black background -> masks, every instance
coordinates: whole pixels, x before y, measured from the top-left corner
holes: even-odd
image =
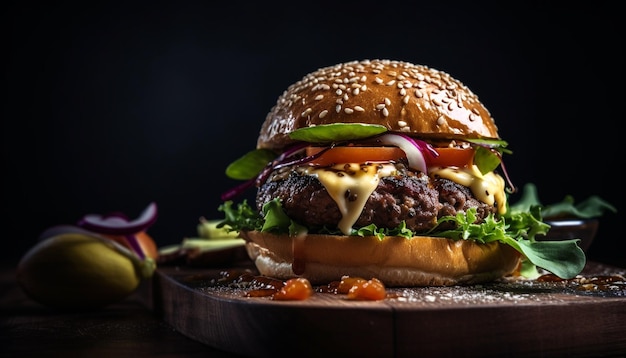
[[[621,129],[624,120],[623,21],[617,7],[599,2],[563,7],[530,3],[473,4],[469,2],[306,2],[280,6],[255,2],[155,2],[99,3],[88,2],[60,3],[7,2],[4,6],[2,129],[2,188],[3,258],[17,259],[35,242],[38,234],[49,226],[76,222],[83,214],[122,211],[135,218],[152,200],[158,204],[159,218],[149,231],[160,246],[179,242],[185,237],[194,236],[199,217],[219,218],[220,193],[236,184],[224,176],[225,166],[255,146],[261,122],[283,90],[309,72],[344,61],[379,58],[395,59],[427,65],[451,74],[472,89],[491,112],[514,154],[504,160],[515,185],[536,182],[543,203],[557,202],[569,193],[578,201],[596,193],[616,206],[619,212],[602,216],[600,231],[587,257],[626,267],[623,251],[624,236],[620,221],[624,211],[621,169],[624,163]]]

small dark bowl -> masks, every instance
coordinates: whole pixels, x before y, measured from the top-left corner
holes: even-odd
[[[546,219],[543,221],[552,226],[546,235],[537,236],[537,240],[557,241],[575,239],[580,239],[579,245],[586,253],[596,235],[599,223],[599,219],[592,218],[590,219]]]

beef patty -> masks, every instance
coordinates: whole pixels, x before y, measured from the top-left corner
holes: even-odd
[[[496,207],[477,200],[473,195],[470,189],[447,179],[441,178],[431,178],[420,172],[414,172],[399,166],[397,175],[382,177],[375,191],[371,194],[353,228],[362,227],[373,223],[380,228],[395,228],[404,221],[407,228],[417,233],[424,232],[434,227],[438,218],[444,216],[453,216],[460,212],[464,212],[474,206],[477,210],[477,222],[481,222],[490,213],[496,213]],[[259,187],[256,199],[257,208],[260,212],[264,204],[276,198],[280,198],[285,213],[293,220],[312,229],[323,227],[335,229],[342,216],[338,206],[320,181],[314,176],[283,168],[281,172],[270,176],[268,180]],[[440,228],[446,229],[455,224],[448,222]]]

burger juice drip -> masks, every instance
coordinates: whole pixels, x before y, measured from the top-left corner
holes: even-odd
[[[305,271],[306,254],[305,247],[306,233],[301,233],[292,239],[292,251],[293,255],[292,270],[296,275],[302,275]]]

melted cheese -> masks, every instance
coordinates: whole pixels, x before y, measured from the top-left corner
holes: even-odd
[[[338,225],[339,229],[347,236],[351,233],[352,227],[359,217],[368,198],[376,188],[381,177],[390,176],[396,172],[395,166],[391,164],[353,164],[341,164],[326,168],[320,168],[310,167],[306,169],[305,173],[317,177],[337,204],[342,215],[342,218]]]
[[[459,184],[470,188],[474,196],[481,201],[490,205],[496,204],[498,212],[503,215],[506,211],[506,196],[504,191],[505,187],[504,179],[499,175],[492,172],[483,175],[475,164],[466,168],[429,168],[429,175],[433,176],[437,176],[451,180]]]
[[[338,226],[345,235],[349,235],[354,224],[360,215],[369,197],[376,188],[382,177],[394,175],[397,171],[394,165],[387,163],[362,164],[348,163],[323,168],[315,167],[304,167],[304,174],[315,176],[324,186],[329,194],[337,204],[342,216]],[[506,198],[504,190],[505,184],[503,177],[492,172],[483,175],[476,165],[464,168],[429,168],[429,175],[448,179],[464,186],[469,187],[475,197],[479,200],[490,205],[497,205],[498,212],[502,214],[506,212]]]

